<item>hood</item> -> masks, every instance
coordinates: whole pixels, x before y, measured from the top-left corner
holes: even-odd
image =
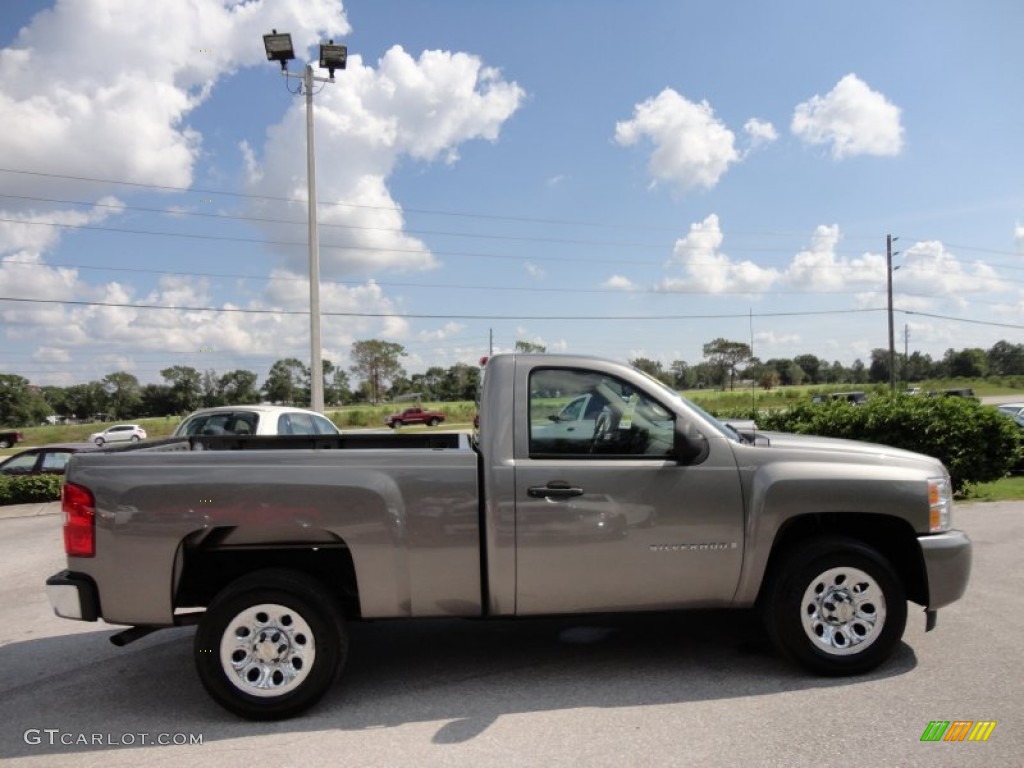
[[[757,435],[768,439],[768,446],[758,446],[758,450],[783,453],[789,458],[855,463],[912,466],[920,468],[932,468],[944,474],[941,462],[933,457],[903,449],[867,442],[818,436],[759,431]]]

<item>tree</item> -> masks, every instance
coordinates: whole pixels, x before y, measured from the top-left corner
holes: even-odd
[[[728,374],[730,389],[734,389],[734,382],[737,364],[751,358],[751,349],[748,344],[740,342],[730,341],[724,338],[718,338],[703,345],[703,353],[708,363],[714,367],[719,372],[721,384],[724,390],[726,374]]]
[[[449,368],[446,372],[441,385],[441,390],[438,398],[447,401],[474,400],[479,382],[479,368],[462,363],[457,363]]]
[[[984,349],[974,348],[969,348],[954,352],[948,357],[951,377],[980,378],[986,376],[988,372],[988,357]]]
[[[20,376],[0,373],[0,425],[14,427],[37,425],[53,412],[50,406],[39,391],[32,388],[28,380]]]
[[[546,346],[526,341],[518,340],[515,343],[515,351],[525,353],[546,353]]]
[[[255,386],[258,377],[254,372],[243,369],[237,369],[223,374],[218,381],[218,390],[225,403],[233,405],[252,404],[259,403],[261,397]]]
[[[794,358],[793,362],[801,368],[804,372],[805,376],[804,380],[814,384],[821,383],[820,373],[823,361],[812,354],[802,354]]]
[[[671,385],[674,380],[674,376],[663,368],[661,362],[647,358],[636,358],[629,361],[629,364],[655,378],[667,385]]]
[[[135,415],[141,402],[139,381],[135,375],[121,371],[108,374],[102,381],[104,389],[108,396],[108,406],[115,419],[124,419]]]
[[[686,361],[680,360],[676,360],[671,363],[669,368],[672,378],[671,384],[677,389],[689,389],[694,387],[696,383],[696,377],[693,369]]]
[[[310,401],[309,385],[310,379],[309,369],[299,360],[295,358],[288,358],[276,361],[272,366],[262,389],[266,396],[271,402],[297,405],[308,405]]]
[[[170,396],[175,412],[184,413],[194,410],[199,406],[202,398],[202,375],[191,366],[171,366],[160,371],[161,376],[170,384]]]
[[[885,383],[890,381],[890,361],[888,349],[876,348],[871,351],[871,362],[868,371],[870,381],[876,383]]]
[[[94,420],[105,415],[108,408],[108,396],[104,385],[97,381],[93,381],[86,384],[73,385],[65,388],[65,404],[70,414],[76,418],[86,420]]]
[[[989,371],[994,375],[1004,376],[1009,375],[1024,375],[1024,344],[1012,344],[1003,340],[996,343],[987,353]]]
[[[166,416],[174,414],[176,409],[170,386],[150,383],[145,385],[141,388],[140,397],[141,404],[140,409],[142,413],[151,416]]]
[[[401,344],[379,340],[363,340],[354,342],[350,356],[353,362],[350,370],[368,385],[368,392],[371,402],[377,403],[388,383],[396,377],[405,375],[398,358],[407,355]]]
[[[329,360],[323,360],[325,405],[339,406],[351,398],[350,382],[346,371],[336,366]]]
[[[937,376],[935,364],[930,355],[925,354],[915,351],[909,355],[904,362],[904,380],[915,382]]]

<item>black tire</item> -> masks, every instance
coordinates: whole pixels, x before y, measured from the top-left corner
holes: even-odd
[[[11,443],[9,441],[5,440],[0,440],[0,449],[6,449],[10,447],[11,447]]]
[[[104,445],[105,441],[102,437],[97,437],[94,442],[97,446],[101,447]]]
[[[906,625],[907,609],[905,588],[889,563],[879,552],[857,540],[839,537],[821,537],[803,542],[785,555],[765,593],[761,609],[769,635],[784,656],[817,674],[835,676],[862,674],[877,667],[890,657],[902,637]]]
[[[435,417],[430,419],[428,423],[430,427],[436,427],[440,422],[441,421],[437,418]]]
[[[403,426],[404,422],[400,420],[394,420],[391,425],[392,429],[397,429]]]
[[[339,604],[320,582],[302,573],[283,569],[265,569],[243,577],[232,583],[214,598],[199,625],[194,639],[194,657],[201,683],[216,702],[232,713],[251,720],[277,720],[297,715],[317,702],[340,675],[347,655],[348,641],[346,629]],[[277,657],[268,659],[260,653]]]
[[[132,443],[138,443],[140,440],[139,436],[135,435],[131,436],[130,441]]]

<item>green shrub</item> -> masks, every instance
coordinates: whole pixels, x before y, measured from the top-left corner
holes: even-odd
[[[787,410],[762,415],[757,421],[761,429],[859,440],[896,447],[932,456],[942,461],[949,471],[955,491],[962,492],[967,485],[997,480],[1006,475],[1021,458],[1024,449],[1019,428],[992,409],[970,400],[953,397],[924,398],[898,395],[870,398],[866,404],[855,406],[840,400],[818,404],[801,403]]]
[[[60,497],[62,478],[54,475],[37,475],[35,476],[14,476],[0,477],[0,505],[5,505],[57,501]]]

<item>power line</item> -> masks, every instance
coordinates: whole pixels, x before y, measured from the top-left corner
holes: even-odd
[[[524,223],[547,224],[641,231],[680,233],[678,228],[644,226],[580,220],[543,218],[433,209],[410,208],[402,206],[388,206],[317,200],[317,206],[335,206],[362,209]],[[237,198],[306,204],[307,199],[235,192],[231,191],[124,181],[120,180],[32,171],[20,169],[0,168],[0,173],[7,173],[65,180],[118,185],[136,188],[184,193],[206,194]],[[140,208],[118,205],[56,200],[16,195],[0,194],[5,197],[132,210],[159,212],[178,215],[209,216],[276,223],[304,224],[300,221],[265,219],[257,217],[223,216],[193,212]],[[738,236],[807,238],[807,231],[792,232],[752,231],[732,230],[721,233],[725,235]],[[943,242],[944,246],[975,252],[1018,257],[1014,251]],[[876,241],[879,236],[844,233],[843,240]],[[438,234],[474,237],[502,237],[461,233],[435,233],[426,231],[422,234]],[[652,244],[624,244],[633,247],[664,247]],[[908,236],[906,238],[923,242],[934,239]],[[354,225],[326,224],[323,226],[350,227]],[[361,227],[365,229],[388,229]],[[554,238],[553,242],[562,242]]]
[[[434,209],[428,209],[348,203],[340,201],[327,201],[317,200],[317,206],[328,205],[361,209],[444,216],[474,219],[571,226],[649,231],[679,232],[676,228],[651,227],[579,220],[541,218]],[[33,176],[37,177],[118,185],[136,188],[186,193],[218,195],[229,197],[306,204],[306,199],[242,193],[229,191],[142,183],[92,177],[66,175],[0,167],[0,172]],[[740,233],[770,237],[786,237],[799,236],[807,233]],[[875,236],[852,236],[852,239],[876,240]]]
[[[969,324],[1016,329],[1024,329],[1024,325],[1020,324],[1001,323],[992,321],[985,321],[925,312],[912,310],[895,310],[905,314],[953,321]]]
[[[707,290],[697,287],[682,289],[636,288],[627,290],[611,288],[572,288],[533,286],[521,286],[381,281],[372,279],[367,281],[351,280],[322,280],[320,284],[356,287],[377,286],[385,288],[435,289],[485,291],[575,294],[609,294],[627,296],[632,294],[673,295],[708,295]],[[279,277],[241,273],[216,273],[122,267],[104,267],[62,262],[42,262],[8,259],[0,264],[40,268],[65,268],[107,272],[122,272],[206,278],[222,278],[252,280],[267,282],[291,282],[308,283],[308,277]],[[882,292],[884,290],[863,287],[838,290],[770,290],[771,295],[844,295]],[[903,295],[925,298],[941,298],[940,294],[921,293],[902,291]],[[712,295],[751,295],[751,290],[720,291]],[[1014,280],[1010,278],[976,278],[986,280],[994,280],[1024,284],[1024,280]]]
[[[546,320],[584,321],[661,320],[723,319],[748,317],[749,313],[738,314],[726,313],[717,314],[669,315],[503,315],[477,314],[366,312],[323,311],[323,316],[417,319],[479,320]],[[299,310],[283,310],[178,306],[91,301],[0,297],[0,301],[84,306],[224,313],[306,315],[309,311]],[[882,308],[754,313],[754,317],[789,317],[857,314],[886,311]]]

